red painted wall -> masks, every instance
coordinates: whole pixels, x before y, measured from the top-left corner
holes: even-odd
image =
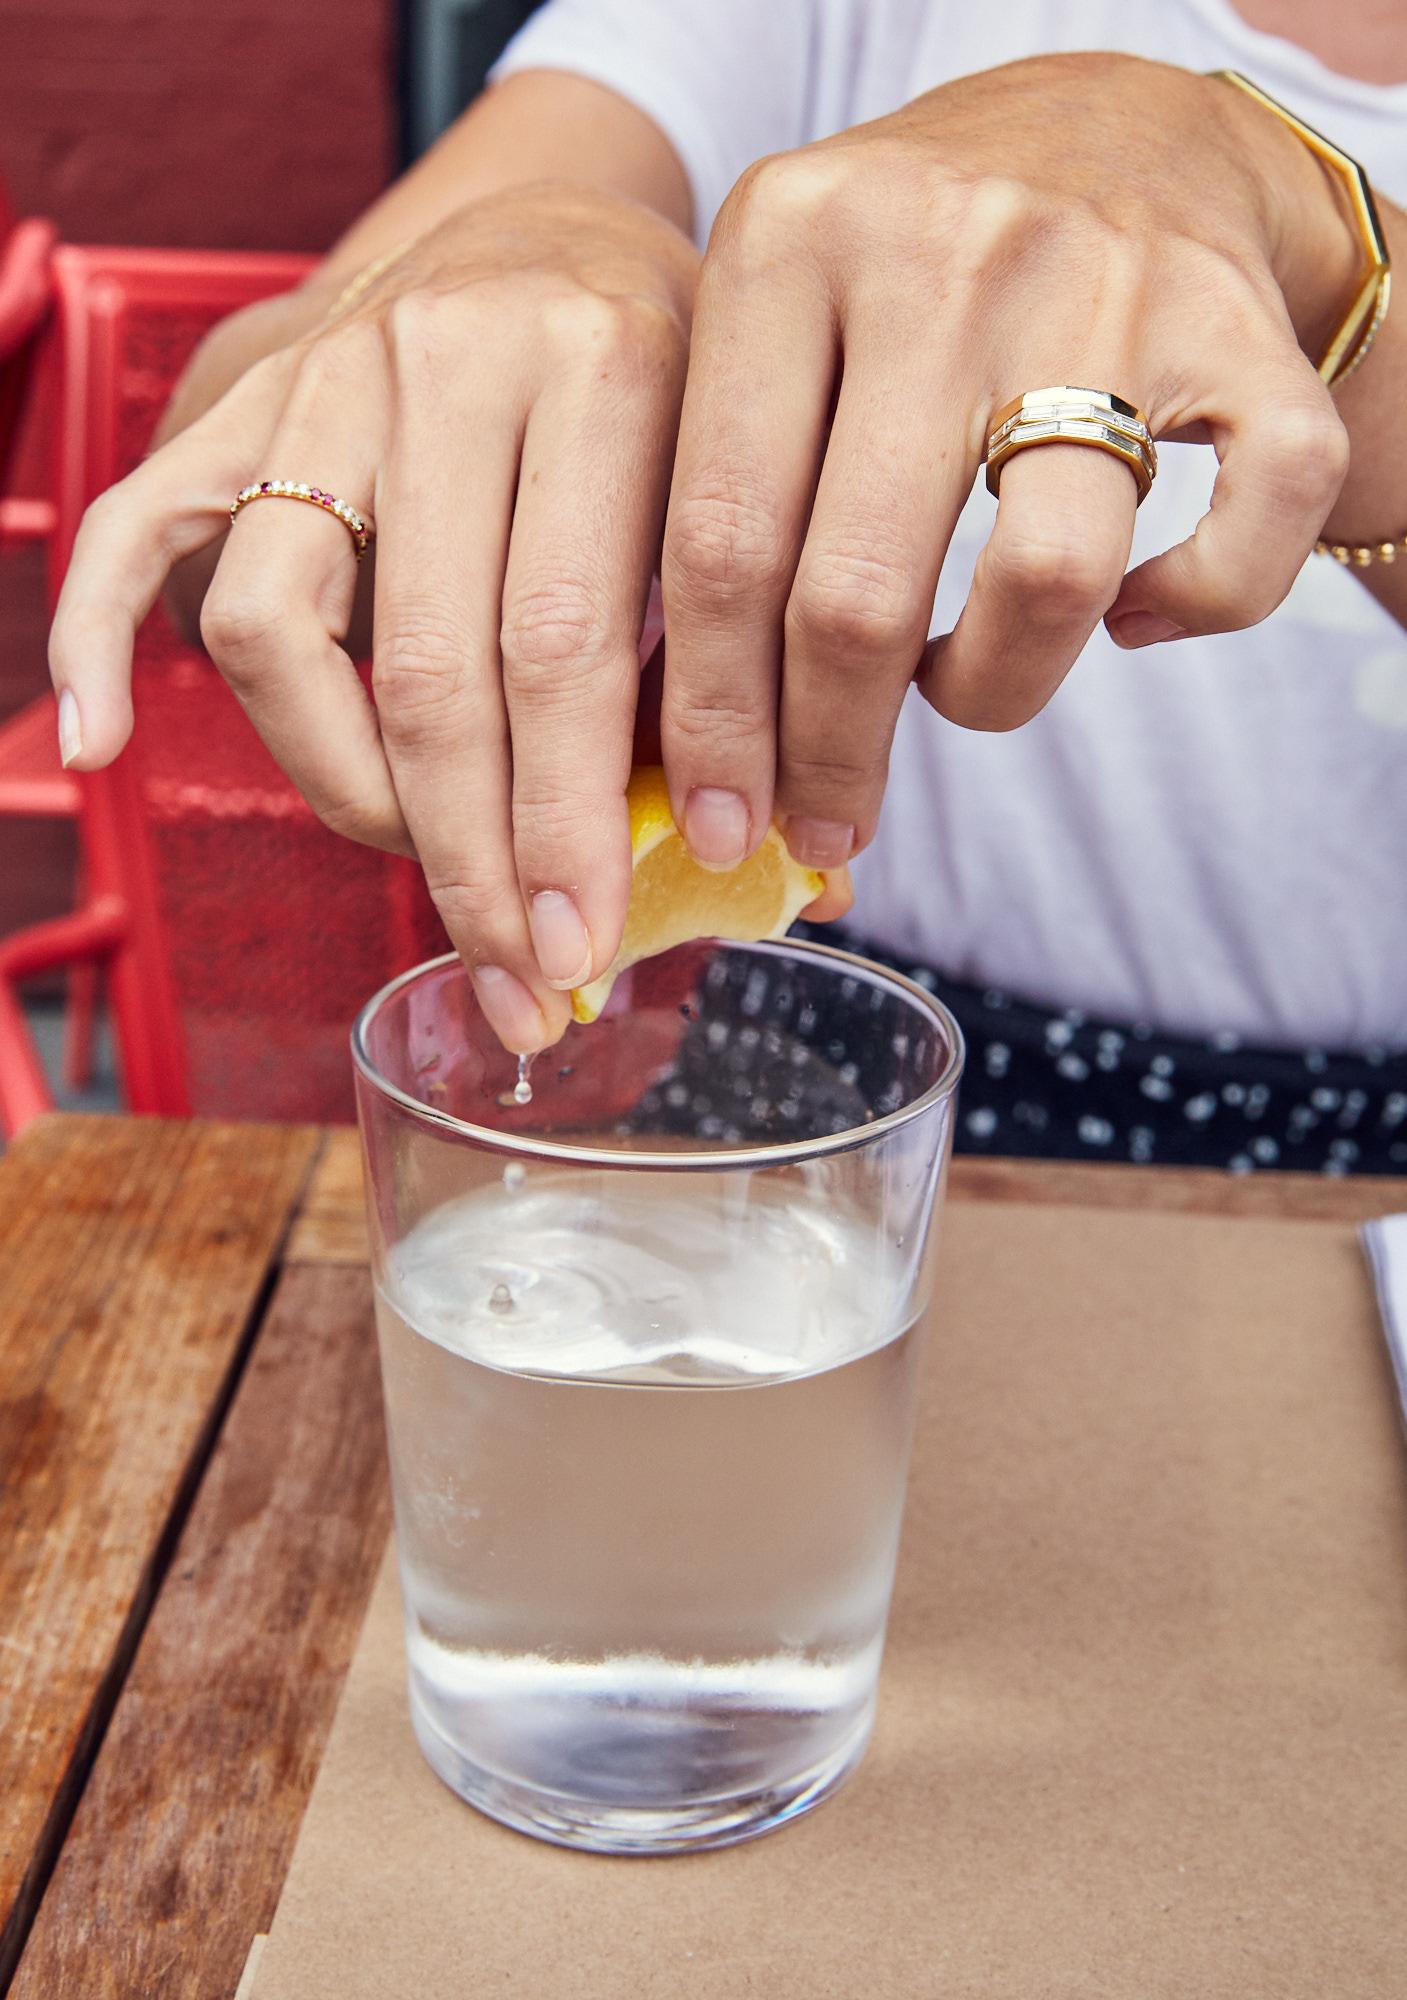
[[[0,172],[15,213],[49,215],[68,241],[315,250],[324,249],[385,183],[394,158],[392,0],[0,0]],[[0,821],[0,931],[64,906],[72,860],[66,833],[32,823]],[[42,574],[38,563],[25,555],[0,557],[0,717],[44,688]]]
[[[392,40],[390,0],[5,0],[0,9],[0,167],[17,211],[50,214],[69,240],[320,249],[368,202],[390,171],[394,141],[391,111]]]

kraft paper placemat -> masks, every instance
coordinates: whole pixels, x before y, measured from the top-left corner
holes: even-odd
[[[254,1989],[255,2000],[758,2000],[1106,2000],[1387,2000],[1407,1988],[1407,1479],[1369,1277],[1352,1231],[1334,1226],[959,1205],[948,1214],[877,1739],[851,1786],[807,1819],[749,1845],[691,1858],[626,1861],[566,1853],[500,1829],[458,1802],[422,1764],[406,1719],[398,1607],[389,1569],[377,1590]]]

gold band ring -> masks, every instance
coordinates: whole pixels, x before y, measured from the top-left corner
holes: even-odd
[[[986,459],[988,491],[997,496],[1001,469],[1009,458],[1034,445],[1067,441],[1092,446],[1119,458],[1132,472],[1138,488],[1138,504],[1146,497],[1158,470],[1156,448],[1146,418],[1139,409],[1113,393],[1060,384],[1015,398],[996,413],[987,443]]]
[[[272,498],[286,498],[316,506],[332,514],[341,521],[351,535],[356,549],[356,558],[359,563],[366,551],[374,531],[358,510],[331,494],[314,486],[286,481],[263,481],[244,487],[236,496],[228,509],[232,523],[244,507],[258,500]]]

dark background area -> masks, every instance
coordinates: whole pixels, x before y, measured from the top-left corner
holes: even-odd
[[[477,91],[494,56],[533,7],[529,0],[241,0],[0,0],[0,176],[14,214],[48,216],[68,242],[322,251],[364,209],[402,161],[419,151]],[[26,549],[0,556],[0,717],[13,711],[47,686],[42,554]],[[0,933],[65,906],[73,861],[68,827],[14,822],[0,858]]]

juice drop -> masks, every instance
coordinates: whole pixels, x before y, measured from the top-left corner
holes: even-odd
[[[530,1077],[533,1056],[520,1054],[517,1058],[517,1079],[512,1089],[499,1094],[497,1101],[500,1108],[525,1107],[533,1102],[533,1090]]]

